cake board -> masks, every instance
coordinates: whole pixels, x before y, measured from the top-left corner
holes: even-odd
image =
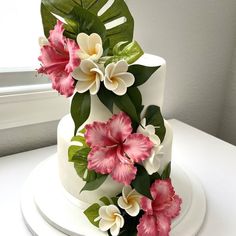
[[[62,236],[66,235],[77,236],[105,236],[107,233],[102,232],[90,223],[84,214],[82,209],[84,209],[89,206],[75,198],[64,189],[60,182],[57,166],[57,154],[51,156],[37,166],[32,172],[28,178],[24,186],[21,197],[21,208],[24,219],[27,226],[33,235],[43,236],[47,235],[54,236]],[[180,215],[173,220],[171,226],[172,229],[170,235],[173,236],[187,236],[196,235],[203,223],[206,211],[206,198],[202,186],[194,175],[182,169],[179,165],[172,163],[172,169],[171,178],[177,194],[183,199]]]

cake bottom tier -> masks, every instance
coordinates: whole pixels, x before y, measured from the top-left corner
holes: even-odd
[[[73,121],[70,115],[66,115],[60,122],[58,126],[57,138],[58,150],[58,166],[60,179],[63,186],[72,196],[84,202],[90,203],[94,203],[100,198],[104,196],[112,197],[115,196],[121,192],[123,185],[115,181],[109,176],[106,180],[98,189],[91,192],[87,191],[80,192],[83,187],[85,183],[77,174],[74,168],[74,164],[68,161],[68,149],[71,144],[70,140],[73,137],[74,125]],[[163,154],[160,159],[160,168],[158,171],[160,174],[166,166],[171,160],[172,144],[173,134],[172,129],[169,123],[165,120],[166,133],[165,137],[162,143],[163,147],[161,151]]]
[[[41,163],[32,172],[26,182],[22,192],[21,201],[21,208],[26,224],[32,233],[34,235],[45,236],[43,235],[58,236],[70,235],[77,236],[103,236],[108,235],[91,224],[83,213],[83,209],[87,208],[87,205],[70,195],[62,186],[58,175],[57,160],[57,156],[56,154]],[[183,236],[196,235],[200,228],[203,222],[206,210],[206,199],[201,185],[195,177],[190,173],[186,172],[180,167],[173,163],[171,176],[174,187],[177,193],[183,199],[180,215],[173,220],[171,226],[171,236]]]

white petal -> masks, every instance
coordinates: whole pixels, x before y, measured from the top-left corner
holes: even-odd
[[[87,73],[86,75],[85,73],[81,71],[80,67],[77,67],[71,74],[74,79],[81,81],[87,81],[88,79]]]
[[[114,224],[115,226],[115,221],[109,221],[102,219],[99,221],[99,226],[100,230],[105,231],[106,231],[112,227]]]
[[[102,44],[96,44],[95,50],[97,55],[96,56],[96,60],[98,60],[103,54],[103,49]]]
[[[118,88],[118,84],[119,85],[117,80],[111,81],[110,78],[106,77],[105,76],[104,83],[105,87],[109,90],[113,91]]]
[[[155,127],[152,125],[148,125],[145,127],[145,131],[146,129],[149,133],[150,134],[155,134]]]
[[[115,215],[113,214],[119,213],[120,215],[120,210],[114,205],[109,205],[108,207],[107,205],[106,212],[107,214],[112,217]]]
[[[132,193],[132,189],[131,186],[124,186],[122,190],[122,195],[124,198],[128,198],[127,197],[130,193],[131,191]]]
[[[77,42],[81,50],[87,53],[88,53],[89,47],[89,37],[88,35],[84,33],[81,33],[77,35]]]
[[[118,87],[114,90],[113,91],[114,93],[120,96],[124,95],[127,91],[127,88],[124,82],[121,80],[117,78],[118,83]]]
[[[117,224],[115,224],[110,228],[110,232],[112,236],[118,236],[118,235],[120,231],[120,227],[117,226]]]
[[[118,202],[117,202],[120,208],[125,209],[129,208],[130,207],[125,199],[121,196],[120,198],[119,196]]]
[[[159,146],[161,144],[161,140],[160,139],[157,135],[153,134],[152,134],[150,135],[149,136],[150,140],[154,143],[155,146]]]
[[[143,164],[149,175],[150,175],[158,171],[160,167],[160,161],[157,155],[154,154],[156,153],[152,154],[152,156],[144,161]]]
[[[92,61],[88,59],[84,60],[83,60],[80,65],[80,67],[83,72],[87,74],[91,74],[91,70],[95,68],[98,68],[96,64]]]
[[[115,66],[115,63],[111,63],[107,65],[105,69],[105,75],[107,78],[111,78],[112,76],[112,72]]]
[[[138,202],[134,202],[131,208],[126,209],[126,211],[130,216],[134,216],[133,217],[138,215],[140,210],[140,206],[139,206]]]
[[[76,89],[79,93],[83,93],[90,89],[93,85],[95,82],[90,80],[90,81],[88,80],[86,81],[77,81],[76,85]]]
[[[39,37],[38,42],[39,42],[39,46],[42,47],[49,44],[48,39],[44,37]]]
[[[128,68],[128,64],[125,60],[122,60],[118,61],[115,65],[115,67],[113,71],[113,75],[111,76],[114,76],[121,73],[126,72],[127,72]]]
[[[100,81],[97,77],[96,80],[92,86],[90,88],[90,94],[93,95],[97,94],[98,90],[99,92],[100,85]]]
[[[102,41],[100,36],[96,33],[92,33],[89,37],[89,49],[95,49],[97,44],[102,45]]]
[[[114,221],[110,219],[112,218],[107,214],[107,207],[109,206],[101,206],[99,209],[99,216],[103,219],[110,221]]]
[[[119,220],[120,222],[119,224],[120,226],[121,229],[124,225],[124,220],[123,216],[119,214],[118,216],[117,214],[116,220]]]
[[[135,78],[132,73],[126,72],[124,72],[122,73],[117,74],[114,76],[118,77],[123,80],[123,81],[127,87],[129,87],[133,85],[135,80]]]
[[[79,49],[77,53],[78,57],[82,60],[88,59],[90,57],[86,52],[81,49]]]

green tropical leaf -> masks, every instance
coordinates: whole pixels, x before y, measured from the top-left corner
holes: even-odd
[[[86,183],[82,189],[81,188],[81,192],[86,190],[89,191],[95,190],[101,186],[103,184],[107,177],[107,175],[99,175],[97,178],[92,181]]]
[[[132,64],[133,63],[139,58],[143,55],[144,52],[136,41],[133,41],[127,45],[127,42],[119,42],[113,49],[113,56],[112,56],[106,61],[105,65],[108,65],[109,63],[116,62],[123,59],[127,61],[128,64]],[[122,47],[125,43],[126,46],[122,48]]]
[[[125,41],[131,42],[133,38],[134,21],[124,0],[114,0],[113,4],[102,14],[99,14],[99,12],[108,1],[108,0],[66,0],[42,0],[42,2],[47,9],[51,12],[64,18],[67,18],[67,15],[76,7],[80,7],[86,10],[91,13],[101,21],[106,28],[106,37],[109,41],[110,47],[110,53],[112,53],[112,49],[118,42]],[[111,23],[115,20],[121,19],[123,16],[126,20],[121,24],[114,27],[110,26],[108,27],[107,23]],[[84,24],[81,21],[80,24]]]
[[[146,170],[143,166],[139,165],[136,165],[137,169],[137,172],[136,177],[132,182],[131,184],[134,189],[139,193],[147,197],[152,200],[152,197],[150,191],[150,179],[148,174]]]
[[[96,203],[92,205],[85,210],[84,213],[88,219],[94,226],[99,227],[99,221],[95,221],[95,220],[99,215],[99,211],[100,205]]]
[[[105,196],[99,199],[99,201],[102,201],[100,202],[104,203],[104,205],[110,205],[111,204],[110,200],[106,197]]]
[[[166,130],[164,123],[164,120],[161,113],[160,108],[160,107],[154,105],[150,105],[147,109],[144,116],[146,119],[146,123],[147,125],[150,124],[156,127],[155,132],[156,130],[156,136],[157,134],[161,141],[161,142],[163,141],[165,136]]]
[[[129,72],[133,74],[135,78],[135,83],[134,81],[133,87],[136,87],[141,85],[145,83],[158,68],[160,68],[160,66],[153,67],[149,67],[141,65],[130,65],[128,71]]]
[[[162,179],[169,179],[170,178],[171,170],[171,162],[169,162],[165,168],[161,176]]]
[[[73,119],[75,125],[74,136],[76,136],[77,131],[82,124],[88,119],[90,113],[91,99],[89,92],[82,93],[78,93],[78,91],[73,97],[71,104],[71,115]]]
[[[143,108],[142,101],[142,97],[141,93],[137,87],[130,87],[127,89],[127,93],[128,95],[135,107],[138,115],[140,118],[140,113],[142,112]]]
[[[159,173],[157,172],[153,173],[150,177],[150,179],[151,185],[154,181],[155,183],[155,180],[162,179]]]
[[[107,90],[103,84],[102,85],[101,83],[100,88],[97,94],[97,95],[100,101],[109,109],[112,114],[113,112],[113,95],[111,91]]]

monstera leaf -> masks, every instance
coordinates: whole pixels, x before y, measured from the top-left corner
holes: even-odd
[[[118,42],[125,41],[131,42],[133,37],[134,21],[124,0],[115,0],[109,8],[104,11],[104,10],[109,2],[109,0],[46,0],[42,0],[42,4],[41,8],[44,11],[41,11],[42,15],[43,23],[46,37],[48,34],[48,30],[53,28],[53,21],[50,27],[49,26],[50,23],[44,19],[50,17],[52,20],[52,13],[62,17],[63,18],[67,18],[76,7],[82,8],[88,12],[94,15],[94,18],[96,18],[95,22],[101,22],[106,28],[106,33],[105,31],[106,38],[109,42],[110,54],[113,48]],[[76,38],[75,37],[76,32],[73,32],[73,29],[69,28],[68,31],[68,35],[70,34],[72,38]],[[80,25],[85,23],[79,22]]]

